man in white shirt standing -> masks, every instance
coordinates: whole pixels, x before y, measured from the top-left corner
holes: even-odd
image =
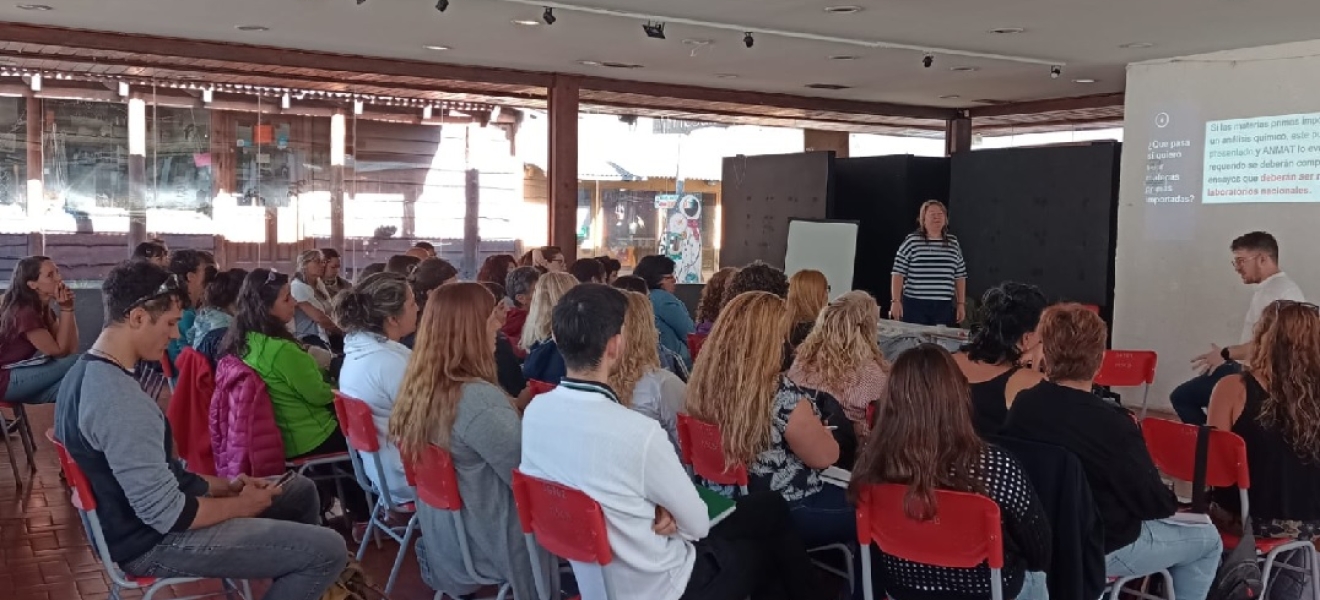
[[[659,422],[623,406],[606,383],[625,346],[621,331],[628,302],[620,291],[601,284],[580,284],[565,294],[552,313],[552,332],[569,371],[558,387],[534,400],[523,415],[521,472],[580,490],[602,505],[614,560],[603,569],[617,597],[656,600],[734,600],[771,598],[800,599],[834,597],[833,591],[817,582],[804,548],[792,527],[786,503],[778,493],[754,494],[740,500],[734,512],[712,529],[706,508]],[[584,597],[603,597],[603,590],[587,591],[587,586],[598,586],[598,576],[578,576]]]
[[[1247,311],[1239,344],[1223,347],[1212,344],[1210,351],[1195,358],[1192,362],[1202,374],[1177,387],[1170,395],[1171,403],[1182,421],[1191,424],[1205,424],[1207,408],[1215,385],[1222,377],[1242,371],[1242,362],[1250,356],[1253,332],[1266,307],[1279,300],[1305,301],[1300,287],[1279,268],[1279,247],[1275,238],[1267,232],[1255,231],[1238,237],[1231,244],[1234,268],[1244,283],[1257,286]]]

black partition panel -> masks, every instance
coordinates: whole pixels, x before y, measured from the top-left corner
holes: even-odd
[[[726,157],[723,161],[722,222],[723,233],[720,260],[720,267],[738,267],[759,260],[783,269],[787,245],[788,226],[790,218],[813,219],[827,219],[832,200],[834,152],[809,152],[794,154]]]
[[[859,221],[859,228],[853,288],[871,292],[882,306],[887,306],[890,300],[890,280],[894,255],[905,236],[916,228],[916,221],[921,203],[931,199],[947,201],[949,193],[949,159],[896,155],[891,156],[839,159],[834,162],[835,179],[833,208],[829,218]]]
[[[1120,143],[1100,142],[1086,145],[974,151],[955,155],[951,160],[950,215],[951,229],[960,240],[969,272],[969,295],[978,296],[986,289],[1008,279],[1039,285],[1050,298],[1109,306],[1112,300],[1117,214]]]

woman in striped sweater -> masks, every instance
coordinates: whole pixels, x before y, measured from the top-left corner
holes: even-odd
[[[913,324],[957,326],[965,317],[966,267],[959,243],[956,237],[948,233],[948,220],[946,207],[938,200],[929,200],[921,206],[917,230],[905,238],[896,255],[892,272],[890,317]]]

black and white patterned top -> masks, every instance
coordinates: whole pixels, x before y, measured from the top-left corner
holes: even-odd
[[[823,486],[819,471],[806,466],[789,448],[785,436],[789,417],[800,401],[806,400],[813,413],[819,417],[815,407],[808,398],[810,392],[799,387],[785,376],[781,375],[772,406],[770,447],[759,455],[751,464],[747,465],[750,492],[771,491],[779,492],[785,500],[790,502],[803,499],[820,491]],[[735,486],[721,486],[698,478],[699,483],[732,499],[740,494]]]
[[[942,240],[932,240],[916,233],[907,235],[896,253],[892,274],[904,276],[902,295],[910,298],[926,300],[950,300],[956,297],[955,281],[967,278],[967,270],[958,240],[954,235],[948,235]]]
[[[1050,526],[1035,491],[1018,462],[1009,453],[995,446],[989,446],[975,472],[987,495],[1000,507],[1004,538],[1005,565],[1002,571],[1004,598],[1015,598],[1021,590],[1025,571],[1045,571],[1048,567],[1052,550]],[[875,585],[883,587],[891,597],[906,600],[966,600],[991,598],[990,569],[984,564],[974,568],[945,568],[910,562],[875,550],[873,562],[877,568]]]

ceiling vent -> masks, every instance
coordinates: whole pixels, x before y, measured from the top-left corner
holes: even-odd
[[[804,87],[811,89],[826,90],[840,90],[851,89],[851,86],[838,84],[816,83],[808,84]]]

